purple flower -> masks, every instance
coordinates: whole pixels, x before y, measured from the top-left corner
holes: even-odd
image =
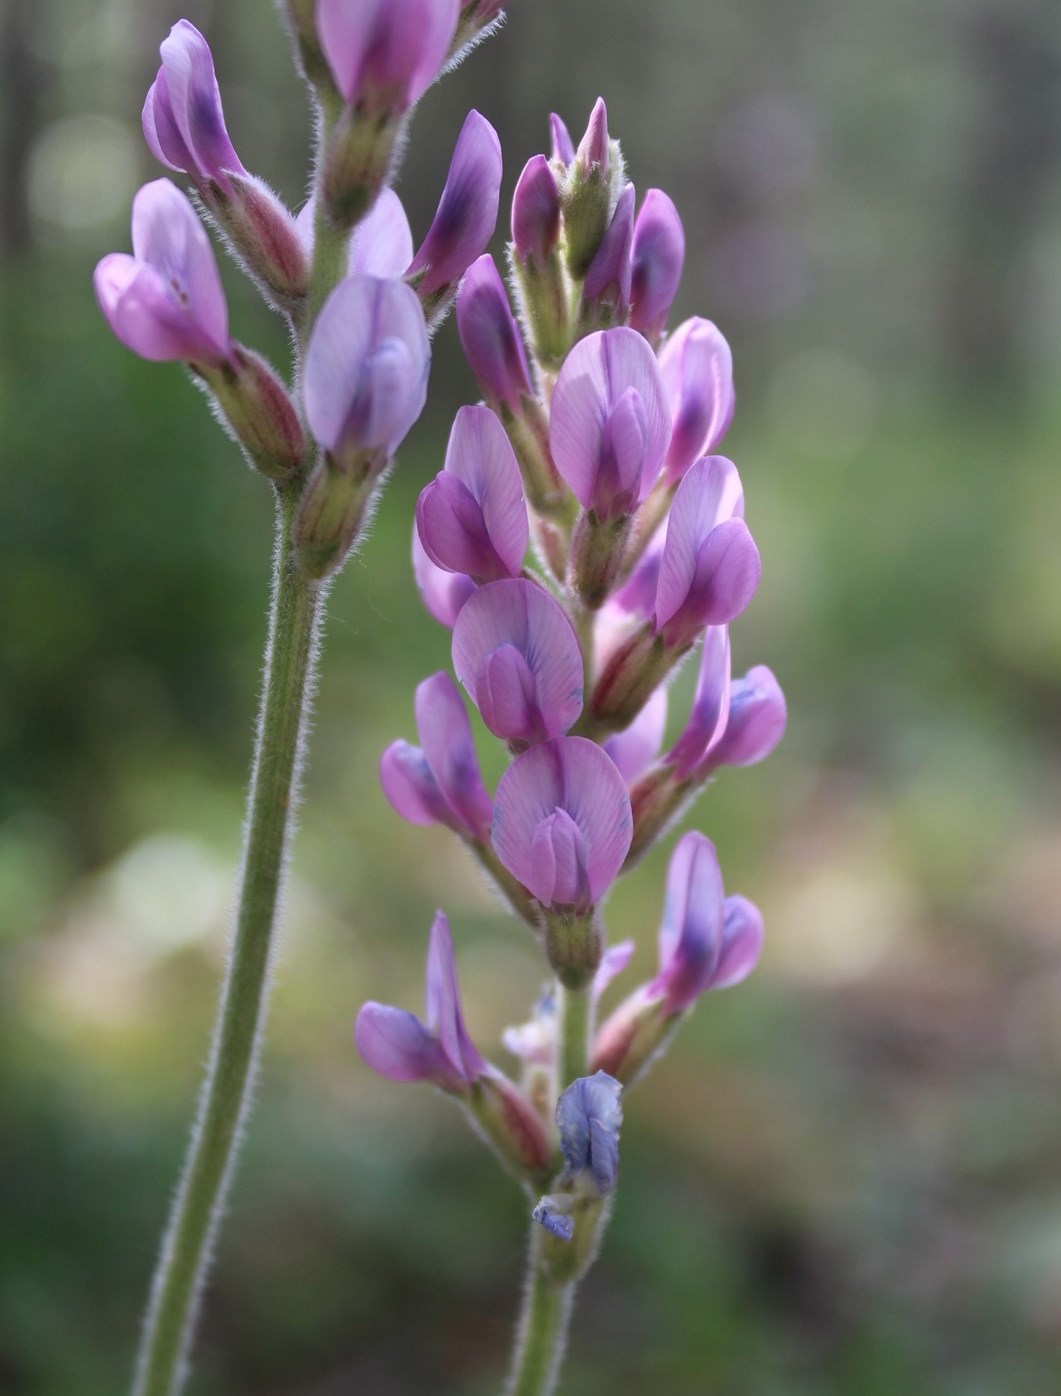
[[[471,577],[446,571],[438,567],[427,555],[420,540],[418,530],[414,523],[412,535],[412,561],[414,577],[425,607],[432,617],[451,630],[464,603],[475,589],[475,584]]]
[[[669,867],[664,912],[659,935],[660,971],[648,990],[649,996],[662,1002],[665,1016],[681,1013],[704,991],[731,987],[745,979],[757,965],[763,942],[763,920],[754,905],[741,897],[724,898],[722,879],[714,844],[696,831],[685,834],[675,848]]]
[[[667,694],[665,688],[659,687],[653,694],[639,714],[625,730],[608,737],[604,744],[604,749],[616,765],[625,782],[630,786],[650,767],[661,749],[667,718]]]
[[[417,101],[432,83],[446,57],[458,23],[460,0],[357,0],[317,0],[317,28],[321,46],[338,89],[347,103],[374,112],[401,113]]]
[[[340,462],[363,450],[391,455],[422,411],[426,397],[430,352],[423,312],[414,291],[398,280],[353,275],[339,284],[327,299],[315,323],[307,351],[303,386],[307,418],[315,439]]]
[[[187,361],[207,366],[222,364],[230,353],[227,308],[214,255],[206,234],[188,199],[169,180],[161,179],[143,186],[134,197],[132,209],[132,254],[110,254],[102,259],[94,272],[94,286],[100,308],[118,339],[142,358],[155,361]]]
[[[438,911],[431,929],[426,965],[425,1020],[402,1009],[367,1001],[359,1012],[355,1027],[355,1044],[364,1061],[381,1076],[396,1082],[428,1081],[450,1092],[467,1095],[475,1082],[490,1071],[472,1042],[464,1025],[450,926],[444,912]]]
[[[631,253],[634,224],[635,190],[633,184],[627,184],[620,195],[608,226],[586,273],[583,289],[584,312],[590,306],[599,323],[620,323],[626,318],[631,298]]]
[[[408,274],[423,301],[457,282],[473,261],[483,253],[496,225],[502,169],[501,145],[492,126],[480,113],[472,109],[467,116],[458,139],[442,196],[428,234],[408,269]]]
[[[551,113],[549,118],[551,139],[551,160],[565,167],[572,165],[575,158],[575,148],[566,124],[556,113]]]
[[[563,1091],[557,1103],[556,1115],[561,1147],[567,1170],[574,1177],[586,1173],[591,1174],[597,1190],[603,1197],[614,1191],[618,1178],[618,1138],[622,1121],[621,1084],[600,1070],[592,1076],[579,1078]]]
[[[519,579],[496,581],[476,591],[464,604],[453,628],[452,659],[457,676],[474,699],[489,730],[520,748],[560,736],[575,722],[582,710],[584,670],[580,647],[572,625],[557,602],[539,585]]]
[[[661,190],[651,189],[646,196],[634,226],[632,249],[632,268],[629,299],[631,304],[630,325],[655,344],[663,330],[680,281],[684,261],[685,241],[681,220],[671,199]]]
[[[523,344],[502,281],[492,257],[487,254],[480,257],[466,272],[457,296],[456,315],[459,336],[464,353],[487,400],[495,407],[505,404],[513,413],[519,413],[522,396],[531,392],[528,368]]]
[[[655,357],[643,337],[632,330],[621,327],[592,334],[578,343],[566,358],[554,388],[550,426],[550,442],[557,469],[585,509],[595,511],[602,522],[633,512],[649,493],[662,465],[670,433],[669,414]]]
[[[761,567],[758,550],[743,520],[743,493],[735,466],[725,458],[715,456],[694,463],[680,483],[670,511],[656,594],[655,627],[669,649],[688,647],[705,625],[720,625],[733,619],[746,608],[758,585]]]
[[[544,155],[535,155],[525,166],[516,185],[512,202],[511,227],[516,256],[523,262],[532,261],[542,266],[556,246],[560,233],[561,212],[559,190],[553,169]]]
[[[485,843],[492,818],[491,803],[480,774],[469,719],[457,688],[447,673],[441,671],[418,684],[414,701],[420,748],[399,739],[385,750],[380,761],[380,779],[385,796],[399,815],[413,823],[423,825],[442,823],[466,839]]]
[[[755,666],[742,678],[735,681],[730,691],[728,713],[712,745],[708,747],[696,772],[697,777],[701,778],[722,765],[746,766],[757,763],[771,754],[783,737],[787,722],[787,709],[783,693],[772,671],[767,666]]]
[[[584,912],[602,897],[622,867],[632,839],[632,818],[627,788],[613,762],[599,746],[583,738],[563,737],[531,748],[512,763],[500,782],[496,796],[491,842],[503,865],[546,907],[571,907]]]
[[[666,757],[666,763],[674,766],[680,779],[686,779],[692,775],[726,727],[731,701],[731,668],[728,626],[709,626],[705,633],[702,649],[701,664],[690,717],[680,737]]]
[[[731,351],[714,323],[695,317],[685,322],[669,337],[660,354],[660,367],[673,422],[673,428],[664,469],[667,484],[676,484],[695,459],[713,452],[724,438],[733,416],[735,402]]]
[[[507,436],[496,415],[484,406],[467,406],[459,410],[451,432],[443,471],[421,492],[416,509],[417,528],[424,550],[433,563],[447,571],[470,575],[477,583],[519,576],[529,541],[529,526],[519,467]]]
[[[154,157],[169,167],[187,174],[202,188],[213,182],[227,190],[229,173],[247,176],[227,133],[211,51],[203,35],[186,19],[177,22],[159,48],[163,63],[146,97],[142,115],[143,135]]]

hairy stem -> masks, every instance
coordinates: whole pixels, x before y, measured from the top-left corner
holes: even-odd
[[[290,542],[297,495],[279,490],[270,627],[245,836],[239,903],[207,1070],[184,1172],[155,1272],[133,1388],[134,1396],[175,1396],[182,1384],[186,1357],[249,1102],[257,1054],[266,1012],[276,908],[297,794],[297,777],[313,683],[317,628],[324,590],[295,569]]]
[[[507,1396],[549,1396],[554,1391],[564,1351],[575,1291],[574,1281],[558,1286],[550,1276],[543,1257],[544,1233],[534,1224],[527,1281],[512,1370],[505,1390]]]
[[[557,1050],[558,1090],[563,1090],[586,1072],[590,1049],[592,1002],[590,987],[570,988],[557,981],[558,1045]]]

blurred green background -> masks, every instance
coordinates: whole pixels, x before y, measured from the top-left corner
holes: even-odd
[[[783,748],[762,768],[724,772],[690,817],[718,842],[728,885],[762,903],[770,937],[762,968],[743,989],[706,1000],[667,1060],[628,1100],[619,1204],[602,1258],[579,1301],[565,1395],[756,1396],[1033,1396],[1061,1391],[1061,15],[1054,0],[514,0],[510,24],[424,100],[400,189],[423,232],[465,109],[476,104],[497,126],[507,155],[503,207],[553,108],[577,131],[602,92],[637,186],[667,188],[683,213],[690,247],[677,313],[714,317],[734,345],[740,405],[727,448],[740,465],[765,566],[761,593],[733,632],[736,669],[769,662],[787,689],[792,720]],[[213,43],[233,139],[245,162],[297,204],[305,188],[307,116],[270,4],[164,6],[156,0],[7,0],[3,26],[0,332],[0,1390],[7,1396],[112,1396],[121,1390],[206,1048],[231,900],[266,604],[271,504],[177,369],[141,363],[114,342],[94,308],[89,273],[104,251],[127,248],[130,194],[155,176],[137,121],[161,37],[184,12]],[[411,435],[369,543],[336,584],[263,1076],[201,1331],[193,1390],[203,1396],[483,1396],[498,1389],[520,1285],[527,1206],[442,1098],[376,1080],[354,1054],[350,1025],[364,997],[418,1006],[425,935],[436,904],[452,916],[472,1032],[499,1061],[498,1033],[535,998],[541,969],[529,938],[497,909],[449,835],[399,822],[377,789],[376,755],[394,735],[413,736],[412,686],[447,661],[447,636],[422,614],[406,561],[413,501],[440,462],[449,417],[475,393],[450,322],[437,339],[431,409]],[[668,844],[626,881],[608,909],[612,933],[641,941],[628,985],[650,968]],[[283,363],[286,335],[226,264],[234,332]]]

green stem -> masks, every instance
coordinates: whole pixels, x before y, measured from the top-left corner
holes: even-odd
[[[557,1285],[550,1277],[543,1260],[544,1233],[533,1223],[536,1234],[532,1239],[528,1278],[518,1333],[514,1363],[506,1390],[506,1396],[549,1396],[554,1391],[565,1346],[574,1297],[575,1282]]]
[[[590,986],[570,988],[557,981],[556,987],[558,1019],[558,1047],[557,1058],[559,1090],[563,1090],[575,1080],[585,1074],[590,1051],[592,1000]]]
[[[269,639],[247,820],[239,904],[207,1072],[184,1172],[156,1268],[133,1388],[134,1396],[175,1396],[182,1384],[187,1352],[250,1098],[258,1048],[267,1005],[271,951],[278,896],[289,837],[316,656],[316,632],[324,590],[298,572],[292,562],[291,537],[297,494],[291,489],[278,492],[278,515]]]

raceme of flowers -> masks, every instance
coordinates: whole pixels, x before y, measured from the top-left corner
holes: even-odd
[[[617,1184],[621,1091],[644,1072],[702,993],[738,984],[755,968],[764,938],[761,916],[751,901],[725,893],[715,846],[698,831],[684,834],[671,856],[659,938],[659,970],[596,1026],[596,1000],[630,958],[632,944],[608,947],[601,909],[616,879],[662,836],[721,766],[758,763],[777,746],[787,721],[784,697],[769,668],[731,676],[729,628],[753,599],[761,572],[737,467],[719,451],[734,412],[731,351],[715,324],[696,316],[666,331],[684,260],[683,226],[670,198],[654,188],[639,203],[599,100],[578,147],[554,115],[551,152],[530,159],[515,186],[508,254],[510,292],[490,254],[469,264],[455,300],[459,338],[485,400],[456,414],[442,470],[419,496],[413,540],[413,571],[427,610],[452,632],[452,670],[426,677],[416,692],[417,742],[395,740],[380,759],[383,790],[396,812],[415,824],[443,824],[466,844],[539,939],[554,977],[529,1022],[504,1034],[522,1065],[518,1084],[487,1063],[465,1029],[449,925],[440,911],[430,937],[425,1017],[370,1002],[359,1013],[355,1039],[365,1061],[392,1081],[429,1081],[461,1101],[516,1175],[543,1194],[533,1214],[552,1242],[590,1257],[603,1206]],[[492,797],[478,768],[467,701],[512,757]],[[677,739],[667,746],[667,682],[687,659],[700,665],[692,706]]]
[[[291,0],[290,13],[305,71],[326,106],[338,110],[310,198],[297,217],[240,159],[227,132],[212,56],[204,36],[187,20],[179,20],[161,46],[162,65],[147,95],[142,117],[145,142],[158,161],[190,182],[195,204],[167,178],[145,184],[132,201],[132,255],[114,252],[99,263],[94,280],[98,304],[118,339],[145,360],[182,362],[210,395],[217,415],[255,469],[298,497],[294,550],[303,571],[320,579],[339,569],[362,530],[393,455],[424,407],[430,361],[429,337],[451,306],[461,277],[486,246],[495,228],[502,172],[501,144],[489,122],[472,110],[460,131],[435,217],[417,250],[402,205],[390,186],[411,109],[439,72],[497,20],[497,5],[458,6],[458,0],[392,0],[388,5],[350,6],[343,0],[320,0],[314,8]],[[226,302],[204,218],[271,306],[290,319],[297,347],[292,387],[266,361],[230,336]]]

